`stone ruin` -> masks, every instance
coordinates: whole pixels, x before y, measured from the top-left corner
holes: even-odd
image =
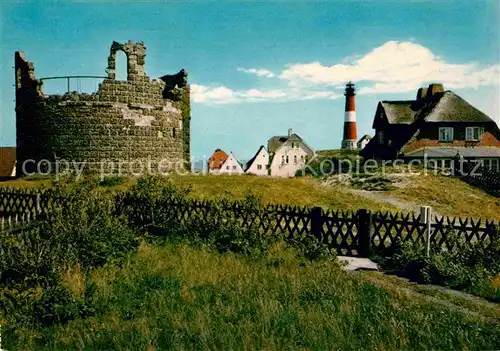
[[[99,86],[98,91],[91,94],[71,92],[61,95],[43,95],[43,81],[36,79],[33,63],[29,62],[22,51],[15,52],[17,153],[17,175],[36,172],[46,173],[56,171],[56,165],[63,162],[83,164],[87,171],[102,171],[103,167],[116,167],[120,163],[122,170],[132,170],[146,164],[154,170],[161,168],[163,172],[178,167],[190,169],[190,88],[187,81],[187,73],[183,70],[173,75],[167,75],[151,81],[145,72],[146,48],[142,42],[135,43],[130,41],[124,44],[113,41],[108,59],[107,76]],[[127,81],[115,80],[115,56],[118,51],[123,51],[127,58]]]

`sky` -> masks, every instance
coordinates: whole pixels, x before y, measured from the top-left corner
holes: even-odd
[[[1,25],[0,100],[0,146],[15,145],[14,76],[13,65],[14,52],[21,49],[34,65],[37,78],[64,75],[104,75],[111,42],[143,41],[147,49],[146,73],[151,79],[187,69],[192,94],[191,149],[194,160],[209,156],[217,148],[232,151],[242,160],[249,159],[272,135],[285,135],[290,127],[316,150],[340,148],[345,104],[343,90],[347,81],[355,82],[357,88],[356,105],[359,136],[373,134],[372,121],[379,100],[414,100],[418,87],[440,82],[499,123],[500,33],[500,1],[276,1],[214,2],[210,1],[88,2],[16,1],[0,0]],[[46,81],[43,88],[45,94],[64,93],[66,82]],[[91,80],[72,85],[72,90],[96,91],[99,81]],[[118,74],[123,73],[125,61],[118,58]]]

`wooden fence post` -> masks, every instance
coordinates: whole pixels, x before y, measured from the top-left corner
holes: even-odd
[[[500,240],[500,224],[494,224],[493,222],[491,229],[492,229],[491,233],[491,237],[490,242],[498,240]]]
[[[322,237],[323,217],[322,208],[317,206],[312,208],[310,212],[311,224],[311,230],[313,235],[320,241],[322,241]]]
[[[432,211],[430,206],[421,206],[420,209],[420,222],[424,224],[425,224],[425,235],[426,253],[427,257],[431,256],[430,255],[430,251],[431,231],[431,217]]]
[[[358,247],[358,252],[359,256],[364,257],[370,257],[372,254],[372,250],[371,239],[374,234],[373,218],[372,214],[369,210],[365,209],[360,209],[357,214],[358,216],[358,231],[357,235]]]
[[[37,193],[39,194],[36,194],[36,209],[37,213],[41,214],[41,194]]]

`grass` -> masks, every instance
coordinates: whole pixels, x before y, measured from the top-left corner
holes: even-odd
[[[364,271],[363,274],[373,277],[382,281],[399,287],[403,287],[422,294],[438,298],[442,301],[451,303],[459,307],[462,307],[474,312],[478,313],[486,317],[500,319],[500,309],[499,305],[465,293],[459,293],[453,290],[449,290],[433,285],[416,284],[398,276],[385,274],[375,271]]]
[[[431,174],[426,176],[416,177],[412,182],[411,186],[403,188],[397,188],[389,192],[393,196],[405,201],[419,201],[419,203],[432,206],[435,211],[443,215],[450,216],[473,217],[477,218],[500,219],[500,199],[491,195],[456,178]]]
[[[217,176],[195,176],[173,177],[173,183],[183,186],[192,185],[191,196],[199,198],[214,199],[222,197],[227,197],[237,199],[243,199],[246,193],[250,192],[261,198],[264,203],[282,203],[303,206],[317,206],[345,210],[356,210],[362,208],[369,208],[373,210],[398,210],[394,206],[366,199],[360,196],[351,193],[344,187],[325,187],[317,180],[310,177],[298,178],[279,178],[271,177],[219,175]]]
[[[220,254],[186,245],[168,243],[163,247],[142,243],[137,254],[129,258],[120,266],[109,266],[98,269],[86,276],[78,269],[69,270],[64,279],[76,299],[82,299],[82,281],[95,284],[94,306],[96,312],[94,316],[40,330],[20,330],[23,339],[16,345],[9,344],[9,336],[4,334],[4,346],[8,349],[39,349],[41,341],[46,349],[229,349],[337,349],[348,350],[371,349],[385,350],[446,349],[499,349],[500,343],[499,324],[459,312],[398,291],[374,285],[360,276],[352,276],[340,270],[335,263],[322,262],[306,263],[293,252],[278,245],[267,258],[253,259],[228,253]]]
[[[261,197],[264,203],[283,203],[304,206],[316,206],[344,210],[356,210],[362,208],[367,208],[373,211],[401,211],[401,209],[383,200],[386,196],[415,205],[430,205],[439,215],[495,219],[500,219],[500,200],[458,179],[439,175],[429,174],[424,176],[413,177],[405,187],[393,187],[389,190],[381,193],[380,200],[364,197],[358,194],[353,194],[350,187],[344,185],[328,186],[322,184],[320,179],[310,177],[290,178],[263,177],[244,175],[240,176],[220,175],[197,175],[175,176],[169,177],[175,185],[192,187],[191,196],[206,199],[217,199],[223,197],[242,199],[246,193],[250,192]],[[52,182],[49,177],[30,179],[23,178],[0,183],[0,186],[18,187],[22,188],[31,187],[52,187]],[[101,183],[101,187],[108,189],[124,190],[137,181],[132,178],[113,177]]]

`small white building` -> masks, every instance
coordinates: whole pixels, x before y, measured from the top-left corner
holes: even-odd
[[[261,175],[268,175],[269,163],[269,155],[265,147],[261,145],[254,157],[247,162],[246,166],[245,173],[250,174]]]
[[[367,135],[363,135],[365,136],[361,137],[357,143],[357,149],[360,150],[364,149],[364,148],[369,142],[371,140],[371,136]]]
[[[232,151],[222,165],[219,171],[219,174],[243,174],[244,172],[243,167],[242,165],[234,154]]]
[[[269,139],[268,144],[268,149],[271,161],[270,162],[270,176],[290,177],[294,177],[297,171],[303,168],[315,155],[315,151],[300,137],[289,129],[288,136],[275,136]]]

